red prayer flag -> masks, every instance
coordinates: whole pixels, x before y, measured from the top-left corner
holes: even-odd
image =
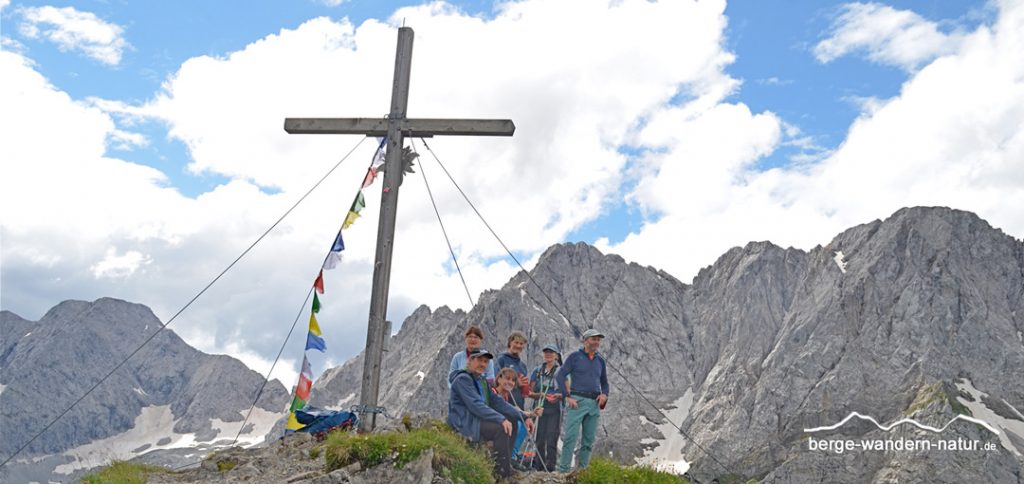
[[[297,386],[295,392],[296,397],[308,402],[309,398],[311,389],[312,381],[304,375],[300,374]]]
[[[323,271],[321,270],[318,275],[314,283],[314,287],[318,293],[323,294],[324,292]]]
[[[371,166],[368,170],[366,175],[362,184],[362,188],[366,188],[372,184],[375,179],[377,175],[377,169]]]

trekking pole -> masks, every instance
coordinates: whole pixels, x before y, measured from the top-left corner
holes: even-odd
[[[525,454],[529,452],[532,442],[527,440],[522,452],[519,456],[519,461],[521,465],[527,465]],[[537,447],[534,443],[533,448],[534,455],[531,456],[528,466],[531,470],[533,465],[533,460],[537,451]],[[527,433],[529,436],[529,432],[527,429]],[[524,424],[524,430],[525,428],[525,422]]]
[[[535,439],[527,429],[527,434],[528,443],[532,443],[536,450],[537,446]],[[541,458],[541,462],[543,469],[544,467],[545,472],[552,472],[547,469],[546,463]],[[522,422],[525,429],[525,422],[523,416],[520,414],[518,417],[520,422]]]

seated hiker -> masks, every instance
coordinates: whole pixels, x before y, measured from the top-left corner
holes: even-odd
[[[465,331],[464,338],[466,345],[466,350],[458,352],[453,355],[450,367],[449,376],[456,371],[465,369],[468,361],[468,356],[471,351],[481,347],[483,340],[483,334],[481,328],[475,325],[472,325]],[[496,368],[493,360],[490,360],[484,374],[485,378],[489,385],[493,384],[496,373]],[[449,377],[449,389],[451,386],[451,380]]]
[[[513,443],[512,450],[512,458],[515,463],[519,457],[518,451],[527,435],[527,432],[532,433],[534,428],[531,417],[540,414],[534,413],[530,413],[523,411],[515,404],[513,391],[517,388],[518,378],[516,371],[511,368],[504,368],[499,371],[496,379],[495,392],[509,403],[521,411],[521,418],[518,419],[516,425],[517,427],[516,438]]]
[[[561,364],[561,356],[557,346],[552,343],[543,347],[543,355],[544,363],[536,367],[531,374],[530,381],[532,386],[530,396],[538,407],[543,410],[537,424],[536,443],[539,460],[535,460],[533,467],[537,470],[555,471],[557,462],[557,446],[561,424],[562,395],[559,390],[555,380],[555,375]]]
[[[477,348],[469,352],[466,368],[454,372],[449,376],[450,394],[447,423],[456,431],[473,442],[491,441],[493,446],[498,474],[502,477],[508,477],[512,475],[511,460],[511,444],[515,437],[515,425],[511,422],[518,421],[521,417],[521,411],[508,403],[491,389],[483,378],[483,374],[494,356],[486,350]]]

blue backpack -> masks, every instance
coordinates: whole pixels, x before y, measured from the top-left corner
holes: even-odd
[[[296,420],[305,426],[296,432],[305,432],[310,433],[318,440],[322,440],[330,431],[341,428],[346,429],[354,427],[358,420],[357,415],[351,412],[345,411],[338,411],[322,409],[316,407],[308,406],[303,409],[295,411]]]

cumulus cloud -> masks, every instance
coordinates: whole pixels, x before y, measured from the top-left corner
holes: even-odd
[[[130,46],[123,36],[123,27],[99,18],[93,13],[80,11],[72,7],[59,8],[51,6],[27,7],[19,10],[24,20],[19,26],[19,32],[26,37],[36,39],[42,38],[53,42],[63,51],[79,51],[89,57],[108,65],[116,65],[120,63],[124,50]]]
[[[820,41],[813,49],[815,57],[824,64],[854,52],[864,52],[868,59],[878,63],[896,66],[910,71],[939,56],[954,52],[964,37],[963,32],[942,33],[937,23],[927,20],[911,10],[898,10],[886,5],[875,3],[850,3],[843,6],[839,15],[835,18],[827,38]]]
[[[995,25],[981,27],[965,35],[956,50],[923,66],[905,82],[898,96],[864,103],[864,113],[852,124],[843,143],[817,163],[760,171],[749,168],[751,161],[772,146],[770,124],[717,122],[728,127],[685,135],[686,129],[647,129],[642,142],[654,149],[651,162],[658,169],[647,174],[633,197],[659,215],[619,244],[602,246],[636,261],[662,267],[686,280],[729,248],[754,240],[769,240],[780,245],[808,249],[827,242],[844,228],[886,216],[904,206],[947,206],[972,211],[1018,238],[1024,233],[1024,215],[1018,208],[1024,201],[1024,128],[1019,121],[1024,113],[1024,60],[1018,53],[1024,50],[1024,3],[1003,2]],[[720,105],[683,115],[685,107],[667,109],[664,115],[678,118],[669,125],[677,128],[699,123],[712,124],[726,113],[740,108]],[[709,146],[714,135],[723,148]],[[669,187],[681,188],[670,194]]]
[[[413,117],[513,118],[519,127],[514,139],[434,138],[430,145],[509,246],[528,261],[618,199],[622,173],[629,160],[618,148],[678,93],[713,105],[739,85],[722,71],[733,57],[722,48],[723,2],[578,2],[529,1],[504,4],[491,20],[471,17],[442,2],[402,9],[386,22],[371,20],[357,26],[343,19],[318,18],[265,37],[223,57],[198,57],[186,61],[148,102],[135,106],[114,100],[75,100],[43,78],[23,55],[0,53],[5,72],[23,96],[4,98],[3,128],[20,135],[0,148],[5,164],[0,200],[4,214],[4,307],[36,317],[63,294],[82,299],[115,296],[148,304],[165,320],[245,248],[359,139],[354,137],[287,135],[281,125],[288,116],[383,116],[389,104],[396,30],[402,19],[417,30],[409,111]],[[198,348],[241,356],[261,368],[252,354],[268,360],[287,332],[361,179],[374,147],[372,141],[362,145],[322,187],[174,323],[173,328]],[[505,282],[516,270],[425,152],[416,171],[402,187],[389,316],[398,324],[419,303],[469,307],[426,196],[421,173],[427,174],[474,297]],[[359,221],[346,231],[345,263],[328,274],[320,321],[333,360],[343,360],[363,348],[380,192],[380,183],[367,190],[368,205]],[[160,171],[132,162],[132,152],[110,150],[146,142],[125,133],[125,125],[145,119],[167,124],[170,137],[187,145],[189,160],[175,160],[196,175],[216,174],[231,180],[195,198],[179,194]],[[129,252],[144,256],[132,272],[101,271],[122,277],[96,277],[95,269],[130,268]],[[565,19],[582,29],[577,35],[565,36]],[[287,383],[294,371],[293,362],[287,371],[274,373]],[[297,339],[285,354],[302,353]],[[48,133],[62,133],[59,144]]]
[[[1,143],[0,209],[3,220],[3,307],[33,318],[68,294],[83,300],[110,295],[148,304],[165,320],[227,265],[358,141],[356,137],[289,135],[281,130],[284,117],[383,116],[389,104],[396,29],[403,17],[416,31],[409,110],[412,117],[512,118],[519,128],[513,139],[435,138],[430,145],[509,246],[529,260],[624,197],[648,216],[641,229],[605,249],[688,279],[730,247],[758,239],[810,249],[848,226],[885,216],[905,205],[948,205],[975,211],[1009,233],[1024,234],[1022,144],[1022,14],[1020,4],[1004,4],[996,23],[965,34],[952,52],[919,66],[896,98],[872,101],[837,149],[789,167],[760,171],[757,161],[787,143],[817,151],[801,130],[770,112],[754,112],[731,97],[741,86],[724,71],[734,58],[723,48],[724,6],[720,1],[506,2],[491,20],[471,17],[442,2],[399,10],[387,22],[316,19],[262,38],[227,56],[190,58],[144,104],[73,99],[42,77],[22,54],[0,51],[0,71],[5,73],[0,131],[17,134]],[[263,372],[294,320],[303,330],[301,304],[363,176],[375,146],[365,141],[331,178],[174,323],[173,329],[198,348],[237,355]],[[402,186],[389,315],[396,324],[418,304],[469,307],[419,177],[426,172],[473,294],[502,285],[516,270],[425,152],[416,171]],[[330,349],[324,360],[342,361],[363,348],[380,195],[378,183],[369,189],[363,217],[346,231],[345,262],[329,273],[319,321]],[[167,124],[170,137],[187,145],[189,160],[172,160],[196,175],[215,174],[230,180],[194,198],[170,188],[166,174],[132,161],[132,151],[109,151],[144,140],[118,133],[127,123],[145,119]],[[96,278],[94,267],[130,267],[132,252],[143,256],[128,275]],[[274,376],[291,385],[297,361],[290,360]],[[286,349],[285,356],[302,353],[300,337]],[[566,18],[580,31],[566,36]]]
[[[141,265],[150,263],[151,259],[138,251],[130,250],[118,256],[116,249],[112,247],[107,249],[105,257],[90,268],[95,278],[123,278],[132,275]]]

